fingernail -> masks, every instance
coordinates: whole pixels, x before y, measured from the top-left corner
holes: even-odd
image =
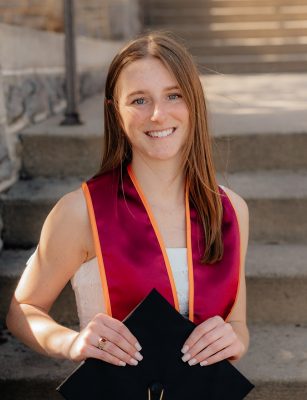
[[[182,349],[181,350],[182,353],[186,353],[188,351],[189,347],[188,345],[184,345]]]
[[[137,360],[141,361],[143,358],[143,356],[138,352],[136,352],[134,356]]]
[[[119,361],[119,366],[126,366],[126,363],[122,361]]]
[[[188,362],[190,366],[191,366],[197,363],[197,360],[194,358],[192,359]]]
[[[139,351],[143,350],[142,349],[141,345],[137,342],[135,345],[136,349]]]
[[[203,361],[199,363],[201,364],[199,365],[204,366],[208,364],[208,362],[207,361]]]
[[[188,353],[186,354],[182,357],[182,359],[184,362],[188,361],[191,357],[192,356]]]
[[[130,362],[131,364],[136,366],[138,363],[138,361],[132,358],[131,357]]]

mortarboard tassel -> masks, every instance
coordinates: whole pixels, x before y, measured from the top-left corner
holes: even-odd
[[[156,382],[152,384],[150,385],[152,386],[148,387],[148,400],[151,400],[151,393],[152,391],[155,396],[156,397],[152,400],[156,400],[157,398],[157,394],[160,393],[160,395],[159,400],[161,400],[163,399],[164,389],[160,383]]]

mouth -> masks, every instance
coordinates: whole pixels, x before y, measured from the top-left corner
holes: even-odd
[[[171,135],[175,132],[176,128],[177,127],[173,127],[162,130],[148,131],[145,132],[146,135],[152,138],[165,138]]]

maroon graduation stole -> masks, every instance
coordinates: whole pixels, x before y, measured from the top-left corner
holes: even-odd
[[[107,314],[122,321],[152,289],[156,288],[165,299],[179,311],[179,304],[173,274],[162,238],[147,201],[138,183],[130,165],[122,171],[118,168],[82,183],[90,218],[100,273]],[[240,239],[238,222],[235,211],[226,193],[219,187],[223,208],[222,235],[224,246],[224,254],[222,260],[213,264],[201,264],[200,260],[204,251],[204,231],[195,209],[189,199],[188,188],[186,192],[186,222],[189,288],[189,319],[197,324],[218,314],[225,320],[229,317],[236,300],[240,276]]]

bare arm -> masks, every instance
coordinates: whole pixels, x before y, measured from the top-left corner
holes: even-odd
[[[117,365],[127,362],[135,355],[136,350],[135,345],[137,340],[123,323],[105,314],[98,314],[81,333],[69,329],[55,322],[48,314],[52,305],[66,284],[81,264],[86,260],[91,243],[92,238],[85,200],[81,188],[62,197],[47,216],[42,229],[38,249],[33,260],[26,268],[19,282],[12,300],[7,317],[7,325],[10,331],[23,342],[36,351],[53,357],[66,358],[79,361],[89,357],[99,358]],[[108,345],[109,352],[97,349],[98,338],[105,335],[109,340]]]
[[[84,235],[88,230],[85,214],[86,210],[82,204],[80,194],[73,192],[61,198],[53,208],[47,217],[43,225],[38,248],[33,260],[26,268],[19,282],[12,300],[7,318],[7,325],[11,332],[21,340],[36,351],[56,357],[68,357],[68,350],[71,342],[78,333],[56,323],[48,314],[53,303],[70,278],[86,258],[87,253]]]
[[[244,199],[226,187],[226,189],[229,197],[236,212],[239,225],[240,235],[240,257],[241,261],[240,268],[240,280],[236,302],[227,320],[232,326],[234,331],[240,339],[243,345],[242,353],[236,357],[231,358],[228,360],[236,361],[243,357],[247,351],[249,346],[249,331],[247,326],[246,307],[246,287],[245,268],[245,264],[249,235],[249,212],[247,204]]]

